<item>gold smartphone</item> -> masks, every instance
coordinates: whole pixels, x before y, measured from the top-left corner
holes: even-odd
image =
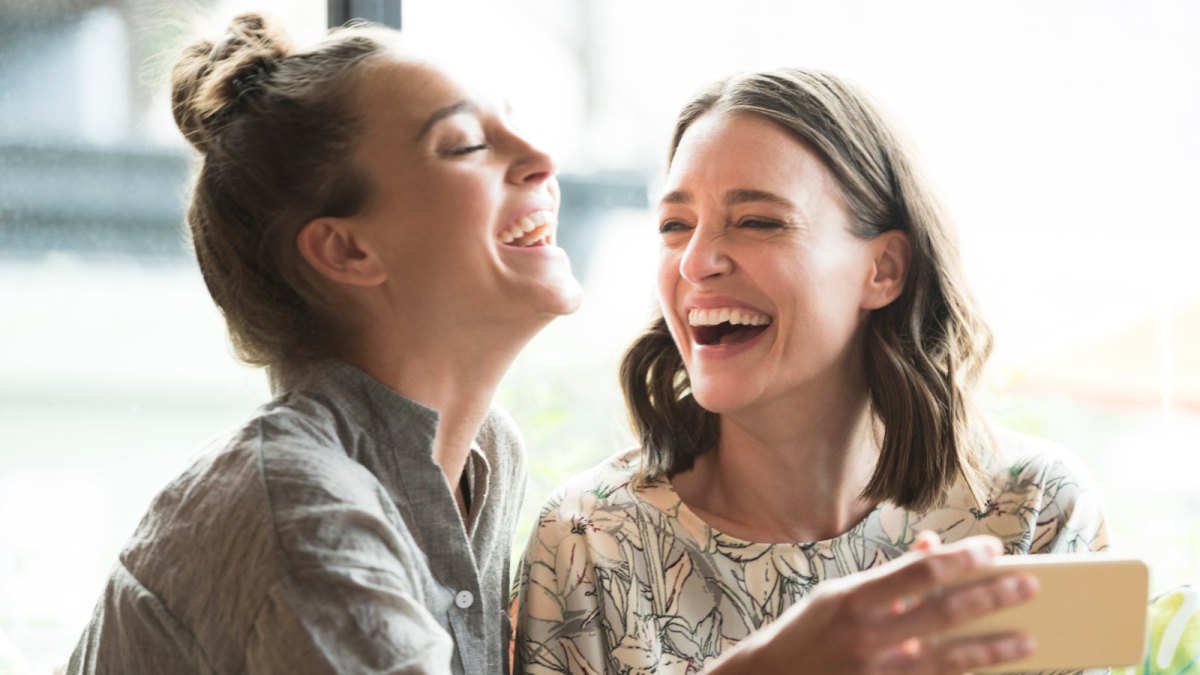
[[[974,619],[941,635],[945,639],[1019,631],[1034,638],[1038,646],[1028,658],[973,672],[982,673],[1012,673],[1129,666],[1141,661],[1144,654],[1149,586],[1147,568],[1143,561],[1104,554],[1046,555],[1002,556],[992,568],[976,574],[961,583],[966,583],[1010,572],[1028,573],[1038,578],[1040,589],[1035,598],[1025,603]]]

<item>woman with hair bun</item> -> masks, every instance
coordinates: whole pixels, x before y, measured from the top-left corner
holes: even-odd
[[[523,346],[549,321],[578,307],[580,291],[564,252],[554,245],[559,201],[554,161],[513,129],[504,108],[427,59],[403,51],[396,32],[366,25],[335,30],[313,47],[295,48],[273,23],[256,14],[234,18],[222,40],[192,44],[174,66],[172,98],[176,122],[201,159],[186,220],[202,275],[243,361],[267,368],[276,397],[158,494],[116,565],[68,666],[69,673],[506,673],[510,541],[526,476],[521,441],[510,419],[490,403],[499,380]]]
[[[837,77],[815,71],[784,69],[746,74],[715,83],[686,105],[677,119],[657,221],[662,243],[658,277],[659,315],[625,353],[621,376],[631,419],[641,445],[566,483],[546,502],[527,548],[518,584],[515,665],[519,673],[960,673],[1017,659],[1035,647],[1021,634],[938,642],[939,631],[1026,599],[1037,591],[1034,580],[1009,574],[941,592],[1001,554],[1092,551],[1108,545],[1103,513],[1085,470],[1068,455],[1047,443],[1011,434],[992,434],[972,406],[971,392],[992,346],[990,336],[965,287],[952,232],[905,146],[864,95]]]

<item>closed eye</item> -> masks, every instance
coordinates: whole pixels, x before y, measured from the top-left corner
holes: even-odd
[[[466,146],[450,149],[449,154],[457,156],[465,155],[484,150],[489,146],[485,143],[481,143],[474,145]]]
[[[749,218],[739,222],[739,227],[751,229],[777,229],[783,227],[782,223],[774,221],[759,219]]]

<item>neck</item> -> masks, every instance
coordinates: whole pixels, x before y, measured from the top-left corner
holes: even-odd
[[[452,490],[457,490],[471,446],[484,420],[500,381],[522,348],[546,322],[535,326],[496,325],[481,327],[472,325],[442,326],[426,321],[408,321],[406,326],[375,324],[374,328],[363,327],[343,358],[411,400],[438,411],[439,419],[433,453]]]
[[[761,542],[808,542],[829,539],[843,534],[868,515],[875,505],[860,497],[877,463],[880,435],[870,408],[868,391],[864,383],[858,387],[841,387],[799,400],[789,397],[785,409],[778,405],[721,415],[718,448],[699,457],[692,469],[672,480],[683,501],[714,527],[738,538]]]

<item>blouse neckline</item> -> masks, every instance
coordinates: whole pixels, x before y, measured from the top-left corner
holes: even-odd
[[[633,479],[630,484],[630,491],[634,498],[677,522],[697,543],[702,549],[743,549],[747,555],[755,550],[772,548],[809,549],[827,550],[846,542],[863,538],[871,523],[877,521],[895,509],[891,502],[881,501],[861,519],[840,535],[826,539],[804,542],[759,542],[747,540],[727,533],[710,524],[702,518],[683,501],[667,478],[659,477],[649,481]],[[621,457],[627,469],[636,475],[640,467],[640,452],[635,448]]]

